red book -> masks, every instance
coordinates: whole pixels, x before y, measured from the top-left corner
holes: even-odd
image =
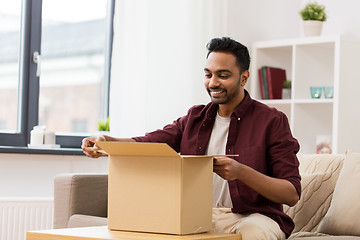
[[[262,69],[260,69],[262,68],[258,69],[259,83],[261,94],[261,98],[264,99],[265,99],[264,87],[262,75]]]
[[[282,91],[283,85],[286,80],[286,72],[284,69],[267,67],[266,70],[266,77],[268,88],[269,99],[282,99]]]

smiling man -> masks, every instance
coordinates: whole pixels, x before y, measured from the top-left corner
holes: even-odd
[[[213,38],[207,46],[209,50],[204,70],[205,74],[205,86],[212,101],[206,105],[198,105],[190,108],[186,116],[181,117],[161,130],[148,133],[144,136],[127,139],[119,139],[108,136],[85,138],[82,147],[85,154],[90,157],[98,157],[103,155],[95,150],[94,142],[99,140],[112,141],[160,142],[168,144],[176,151],[183,155],[201,154],[218,155],[238,155],[234,157],[217,157],[214,162],[213,190],[213,232],[219,232],[242,233],[242,240],[271,239],[284,239],[291,234],[294,224],[290,217],[283,212],[282,204],[293,205],[299,200],[301,190],[300,179],[298,168],[299,164],[296,155],[299,149],[299,144],[292,136],[286,116],[281,112],[252,99],[244,87],[249,77],[250,58],[247,48],[243,45],[229,38]]]

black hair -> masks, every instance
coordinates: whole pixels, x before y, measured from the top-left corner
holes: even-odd
[[[242,72],[249,69],[250,63],[250,58],[249,53],[247,47],[240,43],[228,37],[223,37],[221,38],[213,38],[206,46],[208,50],[207,59],[211,52],[220,52],[229,53],[233,54],[236,58],[237,63],[240,67],[240,71]]]

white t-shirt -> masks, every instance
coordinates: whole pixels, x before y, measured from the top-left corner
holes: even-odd
[[[211,135],[206,153],[208,155],[225,155],[226,153],[225,148],[226,150],[226,145],[228,136],[230,121],[232,119],[222,117],[217,114]],[[215,173],[213,173],[213,208],[232,208],[232,203],[229,190],[228,182]]]

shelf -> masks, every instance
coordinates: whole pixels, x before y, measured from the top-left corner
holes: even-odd
[[[290,47],[296,45],[311,45],[320,44],[333,43],[339,41],[342,39],[352,40],[339,35],[335,35],[337,36],[323,36],[307,37],[291,39],[282,39],[270,41],[259,41],[255,43],[254,43],[253,47],[257,49],[272,48],[279,48]]]
[[[297,99],[292,101],[294,101],[294,103],[299,104],[321,104],[334,103],[334,99]]]
[[[298,139],[302,153],[316,153],[317,138],[322,135],[330,136],[332,143],[333,153],[344,153],[348,149],[359,151],[358,139],[360,135],[360,129],[358,125],[360,121],[360,112],[355,110],[356,104],[360,99],[358,92],[360,85],[357,72],[358,66],[356,57],[360,54],[360,38],[338,36],[329,36],[309,37],[257,42],[253,44],[252,55],[251,79],[249,92],[253,98],[271,107],[278,109],[287,115],[294,137]],[[292,81],[291,99],[281,99],[267,100],[261,99],[260,84],[258,70],[264,66],[281,68],[286,70],[286,78]],[[310,95],[310,89],[313,86],[325,87],[330,86],[334,88],[334,98],[328,100],[323,96],[319,99],[312,99]]]
[[[294,103],[297,104],[323,104],[334,103],[334,99],[265,99],[261,100],[257,100],[265,104],[270,105],[282,105]]]
[[[292,100],[288,99],[264,99],[262,100],[258,100],[261,102],[268,105],[270,104],[273,105],[291,104]]]

